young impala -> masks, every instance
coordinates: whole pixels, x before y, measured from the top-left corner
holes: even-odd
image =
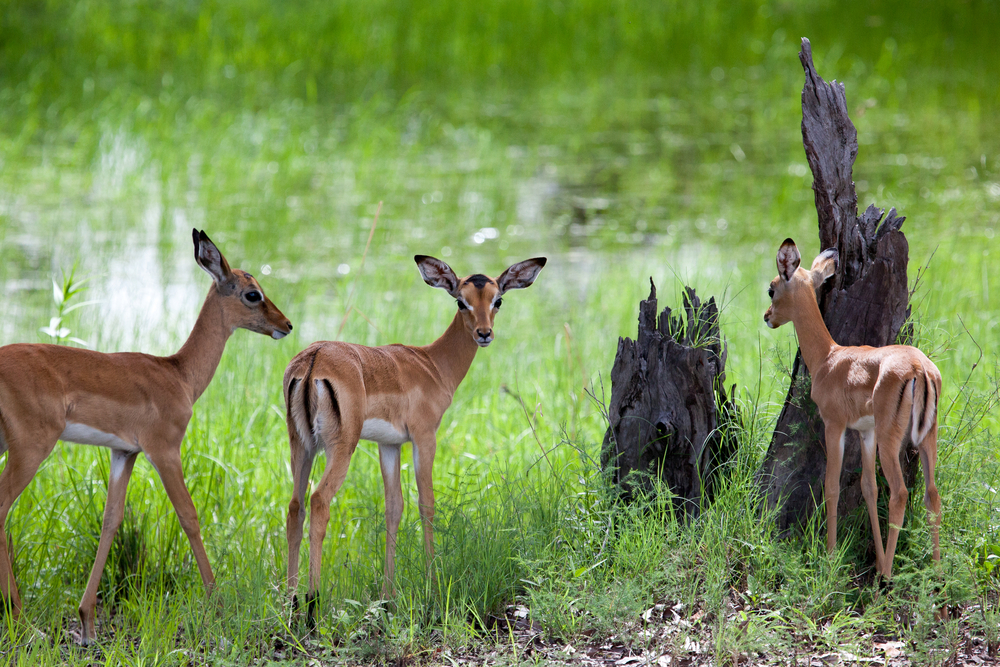
[[[377,442],[386,501],[386,548],[382,596],[392,596],[397,531],[403,510],[400,470],[401,444],[413,442],[413,459],[428,568],[433,554],[433,531],[434,501],[432,475],[438,425],[457,388],[469,369],[477,350],[493,342],[493,321],[506,291],[530,286],[547,260],[538,257],[513,265],[495,279],[477,273],[460,280],[446,263],[431,257],[419,255],[414,258],[426,284],[443,289],[456,299],[458,310],[446,332],[432,344],[422,347],[399,345],[369,347],[343,342],[316,342],[292,359],[283,377],[294,491],[287,515],[288,564],[287,587],[292,596],[297,591],[300,549],[305,512],[304,499],[314,456],[324,450],[326,457],[325,470],[311,498],[308,618],[312,623],[320,580],[322,546],[328,524],[330,503],[345,479],[352,454],[361,438]]]
[[[862,492],[866,501],[876,549],[876,571],[891,579],[893,557],[908,495],[899,460],[900,449],[908,427],[912,441],[918,448],[923,467],[925,486],[924,503],[929,513],[934,561],[940,560],[939,537],[941,502],[933,477],[937,454],[937,411],[941,390],[941,377],[937,368],[922,352],[912,346],[896,345],[875,348],[868,346],[839,346],[832,340],[817,304],[816,291],[837,269],[837,251],[829,248],[817,257],[808,271],[799,267],[801,257],[792,239],[786,239],[777,253],[778,276],[770,282],[771,305],[763,317],[771,329],[792,320],[799,342],[802,356],[811,376],[811,396],[824,420],[827,461],[825,480],[825,502],[827,514],[827,551],[836,549],[837,508],[846,427],[859,431],[863,444]],[[875,461],[876,447],[890,491],[887,543],[883,552],[876,501]]]
[[[203,546],[197,514],[183,478],[180,446],[195,403],[213,377],[228,339],[237,327],[280,338],[291,332],[292,325],[264,294],[256,279],[242,270],[231,270],[224,257],[204,232],[193,230],[195,260],[214,280],[190,336],[177,354],[165,358],[129,352],[111,354],[49,344],[14,344],[0,348],[0,452],[7,451],[7,463],[0,477],[0,593],[15,615],[20,613],[21,603],[11,567],[3,526],[12,504],[29,483],[58,440],[107,447],[111,450],[110,479],[97,555],[79,608],[84,645],[94,640],[97,589],[113,537],[123,517],[127,487],[137,454],[144,453],[158,472],[183,529],[189,539],[205,589],[210,592],[215,581]]]

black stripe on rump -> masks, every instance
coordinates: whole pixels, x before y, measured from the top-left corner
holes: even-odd
[[[926,430],[927,418],[929,413],[930,397],[930,387],[931,383],[929,377],[925,371],[923,375],[925,386],[925,392],[923,412],[920,421],[920,427],[918,433],[922,433]]]
[[[899,394],[897,401],[897,405],[895,409],[894,414],[896,418],[897,423],[902,403],[907,387],[907,382],[902,382]]]
[[[332,409],[335,414],[338,425],[341,423],[341,415],[339,407],[339,402],[329,379],[324,378],[322,381],[324,384],[330,398]]]
[[[311,433],[313,428],[313,421],[311,412],[310,399],[311,378],[318,350],[311,356],[309,368],[304,377],[303,383],[304,383],[303,401],[305,418],[307,426]]]
[[[291,425],[293,424],[292,401],[296,387],[300,381],[298,378],[293,378],[289,383],[285,397],[286,405],[286,413],[287,423]]]

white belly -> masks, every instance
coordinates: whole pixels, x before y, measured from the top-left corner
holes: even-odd
[[[133,443],[129,443],[116,436],[83,424],[68,422],[59,439],[65,441],[83,444],[100,446],[126,452],[136,452],[140,450],[139,446]]]
[[[849,428],[860,431],[869,431],[875,428],[875,420],[873,415],[869,415],[861,418],[855,422],[848,425]]]
[[[408,434],[400,432],[391,423],[381,419],[368,419],[364,421],[360,437],[362,439],[372,441],[384,445],[400,445],[410,440]]]

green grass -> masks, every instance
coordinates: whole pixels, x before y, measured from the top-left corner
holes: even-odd
[[[523,604],[548,638],[577,646],[615,636],[639,648],[683,655],[686,638],[705,643],[716,665],[756,651],[871,650],[876,637],[900,637],[916,659],[937,660],[958,641],[958,621],[936,624],[931,609],[947,598],[984,637],[997,639],[997,579],[981,556],[1000,545],[996,429],[998,278],[995,264],[1000,172],[995,8],[974,3],[948,8],[862,3],[628,3],[612,16],[601,3],[496,2],[474,10],[461,3],[311,3],[291,9],[265,3],[12,3],[0,20],[0,281],[7,297],[0,342],[48,341],[38,330],[54,316],[51,281],[75,265],[93,305],[66,313],[62,324],[97,349],[173,353],[187,335],[210,280],[192,262],[189,228],[205,228],[233,264],[253,272],[296,329],[281,342],[237,331],[191,422],[181,451],[219,590],[206,601],[189,547],[153,469],[140,461],[129,488],[127,512],[102,580],[98,649],[75,647],[76,610],[97,544],[108,473],[107,452],[60,444],[12,510],[6,526],[25,610],[21,624],[0,613],[0,660],[13,664],[266,664],[271,661],[443,661],[437,650],[479,650],[485,640],[507,663],[532,662],[498,618]],[[754,476],[784,394],[795,334],[761,326],[778,243],[793,235],[807,256],[815,247],[815,213],[799,133],[798,35],[810,36],[820,74],[843,81],[861,144],[855,171],[861,205],[895,206],[907,218],[912,283],[925,265],[913,302],[916,337],[945,375],[938,481],[944,507],[941,572],[930,567],[928,532],[919,494],[913,494],[889,590],[873,582],[869,526],[863,510],[842,518],[838,552],[827,558],[821,516],[801,536],[782,542],[758,509]],[[494,345],[480,352],[438,429],[435,585],[427,581],[409,454],[403,455],[406,511],[400,533],[395,607],[379,606],[384,538],[382,487],[373,444],[360,443],[346,483],[334,502],[325,550],[320,624],[311,637],[286,608],[284,520],[291,489],[280,379],[288,360],[314,339],[427,344],[446,328],[455,305],[423,284],[411,260],[417,252],[443,257],[461,274],[499,271],[536,254],[550,257],[536,284],[505,299]],[[677,520],[664,491],[627,508],[614,502],[595,463],[606,424],[588,389],[607,400],[617,338],[631,335],[652,275],[663,305],[679,306],[684,283],[719,301],[728,372],[744,415],[737,453],[711,506],[690,525]],[[382,213],[362,271],[362,257],[378,202]]]

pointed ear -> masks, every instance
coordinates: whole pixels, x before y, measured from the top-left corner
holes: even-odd
[[[786,282],[790,280],[792,276],[800,265],[801,257],[793,240],[787,237],[779,249],[777,256],[777,266],[779,274]]]
[[[423,279],[430,286],[443,289],[453,296],[457,297],[458,293],[459,280],[454,272],[448,264],[433,257],[417,254],[414,258]]]
[[[814,260],[810,271],[814,286],[817,290],[836,272],[838,265],[838,252],[835,248],[831,248],[824,251],[818,256]]]
[[[217,284],[228,282],[231,278],[231,271],[228,263],[222,254],[204,231],[193,229],[194,252],[196,260],[200,267],[210,275]]]
[[[526,288],[532,284],[540,271],[545,266],[547,259],[544,257],[537,257],[517,263],[507,268],[496,281],[498,285],[500,293],[502,294],[511,289],[519,289]]]

